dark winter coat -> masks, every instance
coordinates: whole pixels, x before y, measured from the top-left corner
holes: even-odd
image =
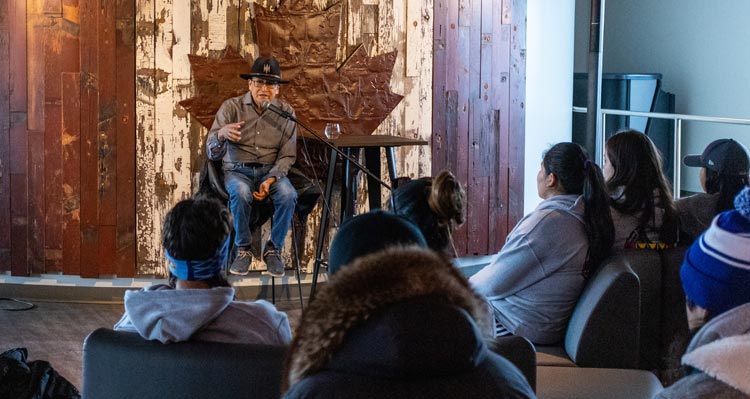
[[[487,307],[481,297],[470,289],[466,280],[442,257],[425,249],[393,249],[363,257],[342,269],[318,295],[305,311],[291,347],[284,376],[284,387],[290,387],[284,398],[528,398],[535,396],[519,370],[505,359],[487,349],[477,322],[487,320]]]

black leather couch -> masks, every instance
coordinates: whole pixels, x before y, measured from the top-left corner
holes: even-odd
[[[183,398],[279,398],[282,368],[285,348],[265,345],[233,344],[193,341],[169,344],[145,340],[135,333],[113,331],[108,329],[97,329],[85,339],[83,350],[83,398],[91,399],[148,398],[162,399]]]

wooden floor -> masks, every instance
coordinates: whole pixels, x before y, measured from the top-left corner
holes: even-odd
[[[121,318],[123,311],[123,304],[64,303],[32,301],[37,307],[26,311],[12,311],[0,310],[0,353],[13,348],[24,347],[28,349],[29,360],[46,360],[64,377],[80,389],[82,385],[82,345],[85,338],[91,331],[101,327],[111,328]],[[299,302],[292,301],[277,304],[277,308],[288,313],[293,329],[300,317]],[[13,307],[17,305],[5,301],[0,301],[0,307]]]

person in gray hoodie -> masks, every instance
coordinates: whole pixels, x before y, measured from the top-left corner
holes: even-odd
[[[582,147],[573,143],[559,143],[545,153],[537,179],[538,194],[543,200],[534,211],[521,219],[508,236],[505,244],[492,263],[470,278],[471,283],[479,293],[487,297],[494,311],[497,336],[513,334],[522,336],[537,344],[553,344],[563,340],[567,324],[587,280],[610,251],[615,236],[601,169],[590,160]]]
[[[680,273],[686,297],[688,320],[691,330],[697,331],[680,361],[688,373],[681,379],[657,395],[657,399],[688,398],[737,399],[750,397],[750,188],[746,187],[735,199],[735,210],[723,212],[713,219],[710,227],[688,249]]]
[[[234,301],[235,291],[220,273],[229,249],[230,216],[226,208],[216,200],[204,198],[181,200],[166,216],[163,225],[162,242],[170,274],[169,285],[160,284],[124,293],[125,313],[119,322],[114,326],[115,330],[136,332],[146,339],[167,343],[194,340],[234,343],[251,343],[283,346],[291,342],[291,331],[287,315],[279,311],[271,304],[262,300],[252,302]]]

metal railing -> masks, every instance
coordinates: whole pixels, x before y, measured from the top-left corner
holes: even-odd
[[[727,124],[742,125],[750,126],[750,119],[715,117],[699,116],[682,114],[660,113],[632,111],[609,109],[601,109],[601,115],[602,119],[601,130],[597,141],[599,145],[598,158],[599,165],[603,165],[603,157],[606,140],[606,116],[610,115],[643,117],[649,118],[673,120],[674,145],[673,174],[673,194],[675,199],[679,198],[681,187],[681,161],[682,121],[694,121]],[[573,112],[582,113],[586,113],[588,108],[573,106]]]

